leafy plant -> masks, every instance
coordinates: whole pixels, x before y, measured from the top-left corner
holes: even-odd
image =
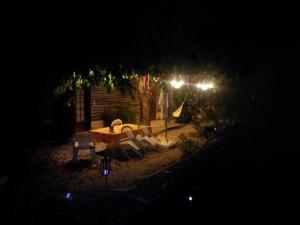
[[[246,82],[231,78],[224,72],[213,68],[201,71],[200,71],[198,75],[193,76],[189,76],[189,84],[196,84],[200,81],[205,83],[206,82],[214,84],[214,88],[205,91],[198,89],[194,86],[190,85],[189,91],[186,87],[175,91],[174,96],[175,104],[177,107],[181,104],[186,93],[189,93],[188,97],[185,103],[180,117],[176,119],[176,122],[181,122],[185,123],[192,122],[196,130],[201,133],[204,125],[208,122],[213,122],[213,124],[219,127],[228,127],[247,122],[251,113],[251,107],[249,107],[252,100],[252,93],[250,85]]]
[[[194,120],[193,121],[193,125],[194,129],[199,133],[197,134],[202,134],[203,131],[203,127],[202,123],[201,118],[198,117],[200,116],[195,116]]]
[[[185,154],[187,154],[199,148],[199,143],[191,140],[187,138],[185,134],[181,134],[180,136],[179,134],[180,143],[179,147],[180,151],[181,151]]]
[[[105,109],[103,114],[102,115],[102,119],[105,127],[106,126],[110,126],[111,122],[116,119],[121,119],[123,123],[136,123],[136,112],[127,107],[121,106],[119,106],[114,110],[110,108]]]
[[[187,107],[183,107],[183,109],[181,113],[180,117],[176,118],[176,123],[190,123],[192,121],[193,117],[193,112]]]
[[[116,89],[123,93],[129,93],[129,95],[133,97],[133,92],[134,88],[130,82],[129,78],[136,78],[138,77],[129,76],[126,71],[123,70],[121,65],[116,69],[111,71],[106,68],[98,66],[94,66],[96,67],[90,69],[88,73],[78,73],[74,72],[73,74],[65,75],[63,79],[60,84],[56,87],[54,91],[54,95],[57,96],[65,95],[68,93],[73,92],[77,89],[88,89],[94,86],[102,85],[106,88],[107,92],[111,92],[111,91]]]

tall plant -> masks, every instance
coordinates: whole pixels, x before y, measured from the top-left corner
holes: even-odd
[[[198,131],[202,130],[204,124],[209,121],[218,126],[227,127],[232,126],[236,124],[243,123],[248,119],[247,117],[250,109],[248,104],[251,100],[251,90],[248,84],[237,79],[230,78],[223,72],[219,70],[215,70],[211,69],[202,71],[195,75],[189,77],[189,81],[190,87],[186,87],[179,91],[175,92],[175,102],[177,102],[177,106],[179,106],[186,92],[189,91],[189,95],[185,103],[183,112],[177,121],[189,122],[192,121]],[[197,88],[196,85],[199,82],[214,82],[214,88],[206,91]]]

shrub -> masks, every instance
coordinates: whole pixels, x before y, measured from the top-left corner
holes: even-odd
[[[201,119],[199,117],[195,117],[193,121],[193,128],[199,133],[197,134],[202,134],[203,132],[203,128]]]
[[[102,115],[102,121],[103,119],[104,126],[110,126],[111,122],[116,119],[121,119],[123,123],[136,123],[136,112],[127,107],[123,106],[119,106],[114,110],[110,108],[105,109],[103,114]]]
[[[183,108],[181,115],[177,118],[176,119],[176,123],[187,123],[191,122],[193,117],[193,113],[185,108]]]
[[[180,141],[179,150],[181,151],[185,154],[187,154],[199,148],[199,146],[198,142],[193,141],[187,138],[186,135],[182,134],[180,135],[179,136]]]

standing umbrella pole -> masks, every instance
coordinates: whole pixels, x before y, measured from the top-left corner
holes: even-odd
[[[168,143],[167,134],[167,120],[165,120],[165,138],[167,143]]]
[[[165,136],[166,142],[168,142],[167,135],[167,123],[170,119],[170,99],[169,101],[170,96],[167,89],[165,85],[163,84],[161,88],[160,97],[159,95],[158,105],[160,105],[161,109],[161,120],[164,120],[165,124]]]

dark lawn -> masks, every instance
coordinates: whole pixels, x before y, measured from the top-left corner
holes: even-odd
[[[297,135],[290,130],[278,126],[269,128],[247,130],[236,135],[218,147],[224,150],[216,155],[208,156],[206,161],[198,167],[196,171],[145,211],[127,224],[172,224],[181,221],[185,224],[299,224],[300,220],[299,193],[298,154],[297,139]],[[189,201],[190,195],[194,200]]]

